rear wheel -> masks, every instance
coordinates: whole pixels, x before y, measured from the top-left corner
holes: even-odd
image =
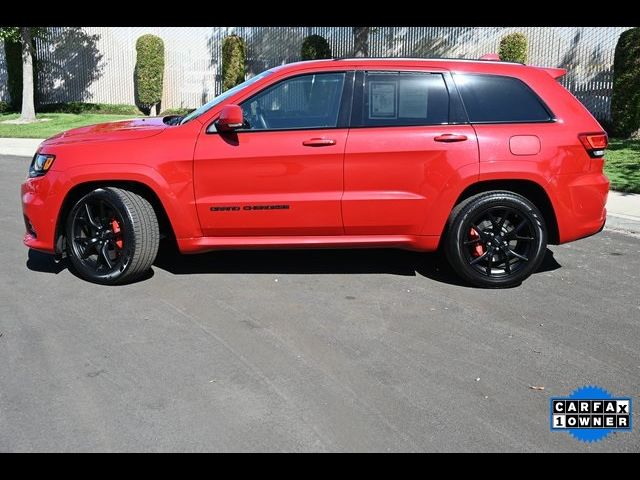
[[[456,272],[471,284],[482,287],[497,288],[514,286],[519,284],[538,269],[546,253],[547,237],[545,222],[538,208],[526,198],[512,192],[502,191],[494,191],[479,194],[469,198],[457,206],[451,215],[445,241],[445,248],[448,261]]]
[[[152,206],[146,199],[130,191],[118,188],[109,187],[94,190],[83,197],[74,205],[69,214],[66,226],[67,250],[72,269],[82,278],[92,282],[103,284],[116,284],[134,281],[149,270],[157,254],[159,242],[159,231],[157,219]]]

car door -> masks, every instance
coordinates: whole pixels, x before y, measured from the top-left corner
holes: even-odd
[[[345,152],[344,192],[342,206],[346,234],[422,235],[438,195],[456,176],[458,169],[468,164],[478,165],[477,139],[473,128],[467,123],[456,92],[451,92],[454,102],[450,100],[449,88],[450,80],[446,72],[421,72],[370,71],[357,73],[355,85],[352,124]]]
[[[343,169],[344,151],[347,134],[347,118],[352,92],[345,86],[352,86],[352,72],[316,72],[287,78],[269,86],[241,103],[245,121],[244,128],[233,132],[203,134],[199,137],[194,154],[194,186],[197,209],[204,236],[340,235],[344,233],[340,202],[343,191]]]

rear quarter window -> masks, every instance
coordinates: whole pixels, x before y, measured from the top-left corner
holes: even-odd
[[[473,74],[454,74],[454,80],[461,95],[471,123],[507,123],[544,122],[551,121],[554,117],[538,96],[523,82],[517,78],[495,75]]]

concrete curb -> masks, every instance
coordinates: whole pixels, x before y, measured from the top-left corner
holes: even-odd
[[[0,138],[0,155],[26,156],[33,157],[38,147],[45,139],[17,138]]]
[[[607,207],[608,211],[624,218],[629,217],[634,217],[628,219],[640,221],[640,194],[628,193],[624,192],[610,191],[608,196]]]
[[[640,237],[640,217],[629,216],[627,215],[620,215],[608,212],[605,228],[609,230],[620,231],[624,233],[630,233]]]

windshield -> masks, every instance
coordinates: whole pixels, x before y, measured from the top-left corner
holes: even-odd
[[[200,116],[229,97],[241,90],[251,85],[257,81],[271,74],[272,70],[267,70],[224,92],[183,118],[180,124],[186,123]]]

